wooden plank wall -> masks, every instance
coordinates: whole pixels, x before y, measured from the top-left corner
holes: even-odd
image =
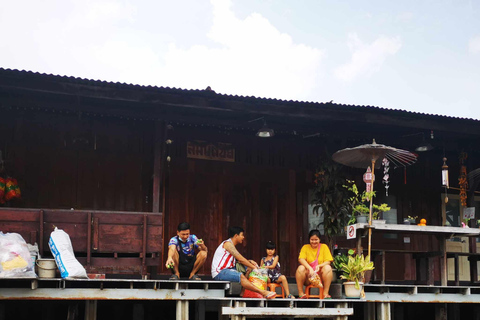
[[[67,114],[12,111],[6,112],[2,111],[0,122],[0,144],[6,161],[5,166],[8,174],[18,179],[23,195],[22,200],[13,205],[22,207],[108,210],[129,211],[151,211],[153,152],[153,123],[109,118],[85,116],[78,114]]]

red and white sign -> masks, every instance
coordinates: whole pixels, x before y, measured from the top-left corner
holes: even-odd
[[[350,225],[348,226],[347,227],[347,239],[352,239],[356,238],[356,227],[354,225]]]

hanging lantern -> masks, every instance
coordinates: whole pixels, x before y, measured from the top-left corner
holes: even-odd
[[[442,186],[449,188],[449,182],[448,171],[448,167],[446,163],[447,158],[445,157],[443,158],[442,175]]]
[[[374,181],[374,175],[369,165],[367,169],[363,176],[363,180],[366,184],[366,191],[367,193],[372,191],[372,185]],[[369,198],[367,195],[367,200],[371,200]]]

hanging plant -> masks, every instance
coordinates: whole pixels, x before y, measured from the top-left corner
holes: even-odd
[[[462,152],[459,157],[461,166],[460,167],[460,174],[458,180],[459,180],[460,194],[460,202],[463,207],[467,207],[467,187],[468,189],[467,172],[466,167],[463,162],[467,159],[467,153],[463,152]]]

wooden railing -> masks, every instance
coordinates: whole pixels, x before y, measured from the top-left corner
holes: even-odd
[[[150,273],[155,273],[160,262],[163,244],[163,213],[105,211],[46,209],[34,209],[0,208],[0,232],[18,232],[27,242],[32,244],[37,243],[41,257],[52,257],[48,245],[50,234],[56,227],[65,231],[70,237],[76,257],[89,273],[124,274],[141,274],[143,278]]]

